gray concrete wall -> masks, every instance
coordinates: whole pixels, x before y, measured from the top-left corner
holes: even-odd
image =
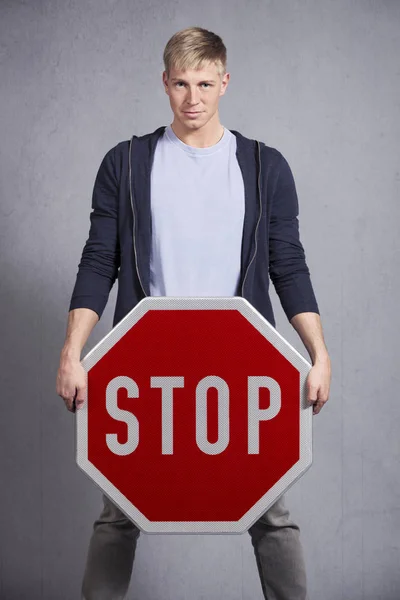
[[[287,158],[295,176],[300,203],[301,231],[334,368],[330,402],[314,420],[314,465],[288,493],[287,503],[301,527],[306,556],[311,600],[397,600],[400,596],[399,372],[397,351],[399,330],[400,116],[400,2],[346,0],[196,2],[179,0],[70,0],[2,1],[0,5],[1,99],[0,217],[1,402],[0,437],[0,597],[5,600],[68,600],[78,597],[92,523],[101,509],[101,493],[74,464],[74,419],[55,392],[55,379],[66,326],[67,312],[82,248],[88,233],[92,186],[102,156],[117,142],[170,123],[172,114],[161,84],[162,51],[172,33],[196,24],[220,33],[227,46],[231,83],[221,103],[221,123],[279,149]],[[129,600],[261,600],[262,593],[248,533],[241,536],[140,536]],[[306,352],[273,294],[278,328],[307,358]],[[85,353],[110,329],[115,299],[114,287],[104,317],[89,338]]]

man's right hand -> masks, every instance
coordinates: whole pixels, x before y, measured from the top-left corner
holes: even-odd
[[[70,412],[74,412],[82,407],[86,396],[87,384],[87,374],[79,359],[62,356],[57,374],[56,389],[57,394],[63,399],[67,408]]]

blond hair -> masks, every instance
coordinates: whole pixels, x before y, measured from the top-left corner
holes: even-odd
[[[163,55],[164,67],[169,79],[171,67],[184,71],[188,69],[199,69],[206,62],[211,62],[216,64],[221,79],[226,72],[227,51],[221,37],[210,31],[199,27],[190,27],[176,33],[171,37],[166,46]]]

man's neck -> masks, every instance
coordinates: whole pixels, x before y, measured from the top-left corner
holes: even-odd
[[[221,139],[224,133],[224,128],[219,121],[208,128],[202,128],[195,130],[191,130],[182,126],[180,123],[174,120],[171,127],[176,136],[184,143],[192,147],[203,148],[210,147],[218,143]]]

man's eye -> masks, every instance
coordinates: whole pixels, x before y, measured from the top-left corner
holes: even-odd
[[[186,84],[183,82],[176,82],[175,85],[181,87],[179,86],[183,86]],[[211,84],[210,84],[206,82],[205,82],[200,85],[205,86],[207,87],[205,88],[209,88]]]

